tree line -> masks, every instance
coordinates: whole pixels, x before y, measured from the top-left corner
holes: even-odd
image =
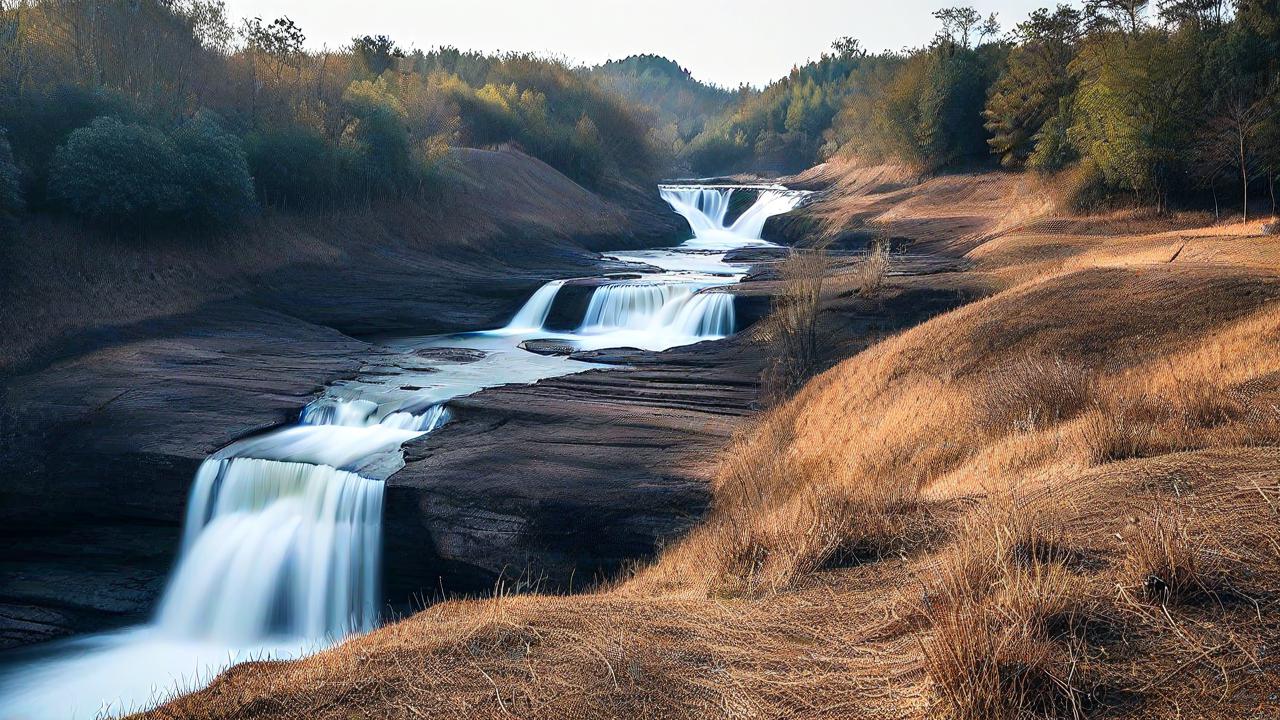
[[[387,36],[361,36],[338,50],[308,50],[304,30],[287,17],[232,22],[221,0],[0,0],[0,222],[12,222],[26,212],[62,213],[115,229],[216,228],[234,224],[263,207],[296,210],[361,205],[428,194],[440,187],[448,147],[515,145],[589,187],[603,191],[635,179],[655,177],[670,161],[669,145],[658,141],[651,112],[624,99],[562,61],[515,53],[488,55],[449,48],[407,52]]]
[[[1276,0],[1086,0],[1078,7],[1065,5],[1037,10],[1006,34],[995,17],[968,7],[944,8],[933,14],[942,28],[927,46],[903,52],[867,53],[856,39],[843,38],[818,60],[793,69],[791,73],[707,124],[707,129],[688,144],[685,156],[695,171],[713,173],[751,164],[790,172],[836,155],[907,163],[927,172],[996,160],[1004,167],[1059,174],[1069,200],[1084,209],[1128,198],[1163,209],[1173,203],[1219,208],[1228,197],[1248,215],[1260,200],[1275,213],[1275,183],[1280,177],[1280,3]]]

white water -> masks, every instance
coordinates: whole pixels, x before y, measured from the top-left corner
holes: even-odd
[[[584,334],[607,333],[617,330],[641,330],[662,337],[711,339],[725,337],[733,332],[735,322],[733,296],[727,293],[701,293],[697,283],[656,283],[628,282],[603,286],[594,292],[578,332]]]
[[[392,372],[371,372],[352,381],[338,382],[302,412],[298,424],[239,441],[214,454],[200,466],[192,486],[179,557],[152,624],[122,632],[102,634],[32,649],[0,682],[0,718],[59,718],[115,715],[147,706],[171,692],[199,687],[231,663],[248,659],[295,657],[322,649],[348,634],[368,630],[378,623],[383,478],[401,465],[400,445],[440,426],[448,420],[447,401],[494,385],[531,382],[600,366],[519,350],[521,341],[547,337],[588,349],[627,346],[655,350],[724,337],[736,331],[733,295],[712,289],[738,282],[747,268],[725,261],[725,253],[739,247],[769,245],[759,238],[765,218],[792,208],[800,197],[781,188],[761,188],[758,201],[732,224],[725,226],[732,188],[663,187],[660,193],[689,223],[695,237],[674,249],[610,253],[608,257],[660,269],[636,279],[608,281],[595,288],[577,329],[560,333],[543,327],[567,281],[555,280],[539,288],[505,327],[490,331],[387,342],[386,349],[407,359]],[[466,348],[484,352],[475,362],[417,361],[413,353],[434,348]]]
[[[556,280],[547,283],[537,290],[517,313],[504,330],[511,332],[518,332],[541,329],[544,325],[560,289],[564,284],[564,280]]]
[[[374,627],[378,614],[378,603],[383,483],[323,465],[246,458],[206,461],[197,476],[189,508],[182,556],[159,610],[158,626],[175,637],[208,638],[247,644],[266,637],[335,638]]]

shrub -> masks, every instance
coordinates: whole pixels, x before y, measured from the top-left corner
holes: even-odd
[[[334,149],[318,134],[308,129],[291,127],[251,136],[247,143],[247,161],[260,197],[265,204],[296,209],[323,205],[333,200],[337,195],[339,158]]]
[[[232,224],[255,208],[254,186],[245,153],[238,138],[224,131],[211,115],[201,112],[175,132],[174,140],[181,155],[181,181],[185,189],[186,206],[184,212],[186,219],[208,225],[220,226]]]
[[[90,89],[73,86],[60,86],[42,93],[35,94],[30,100],[0,108],[0,124],[7,127],[16,165],[23,169],[23,179],[26,184],[25,193],[28,204],[34,207],[43,206],[48,177],[48,168],[56,149],[63,144],[72,132],[87,125],[96,118],[109,115],[125,118],[131,117],[133,108],[117,94],[104,88]]]
[[[686,156],[693,170],[698,173],[709,174],[729,170],[747,161],[752,153],[752,148],[741,134],[731,136],[724,130],[700,134],[687,147]]]
[[[173,141],[158,130],[110,117],[103,117],[72,133],[65,144],[57,149],[49,170],[48,189],[50,198],[74,215],[94,223],[116,223],[141,229],[171,222],[180,217],[187,204],[187,192],[182,182],[182,158]]]
[[[17,214],[22,211],[24,206],[18,170],[14,162],[10,145],[4,132],[0,130],[0,229],[12,224]]]

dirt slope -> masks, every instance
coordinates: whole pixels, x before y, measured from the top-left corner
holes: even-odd
[[[806,212],[838,231],[892,235],[910,252],[961,254],[973,267],[962,272],[892,279],[884,297],[860,298],[848,277],[828,283],[824,324],[862,319],[875,343],[812,380],[793,400],[767,413],[723,453],[708,518],[656,560],[609,588],[576,597],[525,596],[447,603],[301,662],[239,665],[202,692],[175,699],[149,716],[172,718],[657,717],[1262,718],[1280,716],[1276,690],[1280,669],[1280,447],[1280,239],[1253,236],[1244,226],[1196,227],[1196,218],[1055,218],[1024,177],[995,174],[941,177],[918,185],[866,180],[882,170],[841,169],[829,198]],[[876,335],[873,319],[902,311],[899,299],[929,289],[973,301],[897,334]]]

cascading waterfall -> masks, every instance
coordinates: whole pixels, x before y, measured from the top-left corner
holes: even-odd
[[[512,319],[504,330],[514,332],[539,329],[543,327],[561,287],[564,285],[565,280],[555,280],[545,284],[536,291]]]
[[[380,415],[382,409],[377,403],[362,399],[349,400],[334,398],[322,398],[307,405],[300,414],[299,425],[324,425],[348,427],[370,427],[375,425],[393,429],[426,432],[430,432],[446,422],[448,418],[446,406],[442,404],[431,405],[425,412],[416,414],[402,410],[390,411]]]
[[[159,627],[178,636],[246,643],[272,636],[330,640],[372,628],[377,622],[383,483],[341,468],[364,461],[438,427],[448,417],[444,405],[433,405],[425,412],[383,411],[375,402],[321,397],[304,408],[298,425],[236,443],[201,464],[191,491],[179,562],[160,605]]]
[[[741,237],[759,240],[763,232],[765,222],[770,217],[790,211],[799,203],[803,196],[796,192],[783,189],[774,189],[760,189],[757,201],[747,210],[737,218],[728,231]]]
[[[728,227],[724,223],[733,188],[705,186],[665,186],[660,188],[660,196],[688,221],[695,237],[685,247],[729,249],[747,244],[760,244],[765,242],[761,238],[765,222],[769,217],[792,210],[803,198],[803,193],[792,191],[780,186],[769,186],[753,188],[757,193],[756,201]]]
[[[673,209],[687,220],[696,235],[706,231],[726,229],[723,224],[728,211],[733,188],[681,187],[661,187],[660,195]]]
[[[642,330],[668,337],[708,338],[723,337],[733,333],[735,320],[732,295],[718,292],[699,292],[702,286],[694,283],[639,283],[629,282],[602,286],[593,292],[579,332],[587,334],[620,330]]]
[[[725,337],[737,331],[733,295],[723,292],[698,292],[689,297],[687,301],[664,308],[658,319],[657,323],[660,327],[667,328],[676,336],[693,337],[706,339]]]
[[[245,458],[206,461],[198,472],[189,507],[181,559],[162,601],[158,625],[176,635],[245,643],[272,636],[331,639],[372,628],[377,622],[383,483],[327,466]]]
[[[554,333],[544,325],[565,281],[551,281],[537,290],[505,327],[490,334],[525,334],[545,331],[566,340],[590,339],[597,345],[611,337],[620,343],[662,349],[673,345],[728,336],[736,330],[733,294],[705,291],[725,281],[703,276],[695,280],[687,273],[675,270],[649,280],[628,280],[602,284],[593,291],[581,322],[573,334]],[[661,186],[659,195],[690,224],[695,237],[670,254],[691,258],[690,253],[732,249],[746,245],[769,245],[760,238],[766,219],[794,208],[803,195],[778,186],[755,187],[756,201],[730,225],[725,225],[734,188],[702,186]],[[726,277],[736,281],[731,269]]]

